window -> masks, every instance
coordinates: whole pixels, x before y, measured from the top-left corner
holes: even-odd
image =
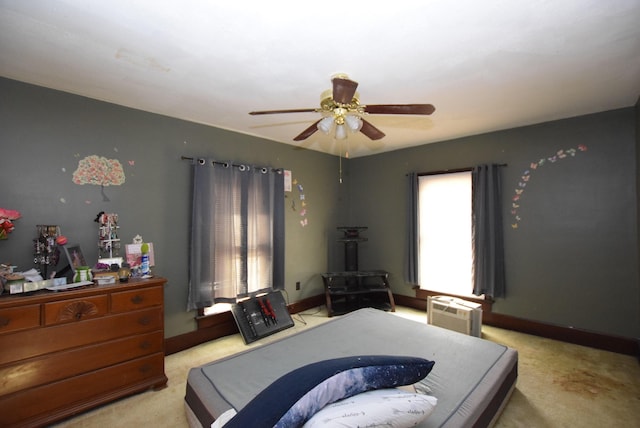
[[[284,184],[281,172],[268,169],[217,163],[198,160],[194,165],[194,184],[188,309],[204,309],[221,302],[231,303],[260,291],[283,288],[284,283]]]
[[[473,288],[472,265],[472,172],[468,171],[419,175],[418,180],[419,256],[419,280],[420,288],[438,292],[463,296],[472,296]]]

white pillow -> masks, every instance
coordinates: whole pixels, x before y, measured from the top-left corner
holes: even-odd
[[[211,424],[211,428],[222,428],[226,423],[227,422],[235,416],[237,412],[236,413],[235,409],[231,408],[223,413]]]
[[[377,389],[358,394],[325,406],[304,424],[303,428],[334,427],[348,427],[381,426],[399,428],[412,427],[428,418],[435,408],[437,401],[435,397],[427,395],[407,392],[394,387],[393,389]]]

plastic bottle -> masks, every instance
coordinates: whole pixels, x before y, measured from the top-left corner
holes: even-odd
[[[141,251],[142,255],[141,262],[141,273],[143,276],[148,275],[150,275],[149,254],[149,246],[146,242],[141,245]]]

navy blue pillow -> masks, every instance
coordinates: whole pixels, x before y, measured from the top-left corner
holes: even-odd
[[[299,427],[324,406],[332,402],[369,390],[413,384],[426,377],[432,369],[434,362],[418,357],[388,356],[373,355],[347,357],[321,361],[298,368],[282,376],[262,391],[223,426],[227,428],[266,427]]]

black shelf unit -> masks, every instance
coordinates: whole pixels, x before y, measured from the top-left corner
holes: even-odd
[[[345,270],[337,272],[327,272],[322,274],[325,290],[326,305],[329,316],[340,315],[366,306],[388,311],[395,311],[395,304],[388,280],[388,272],[381,270],[360,271],[358,267],[358,243],[367,241],[367,238],[361,236],[360,232],[368,229],[362,226],[354,227],[343,226],[336,228],[344,233],[337,241],[344,243],[345,251]]]

